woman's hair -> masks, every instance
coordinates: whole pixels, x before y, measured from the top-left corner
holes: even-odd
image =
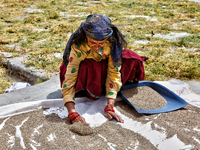
[[[79,34],[76,38],[72,40],[72,44],[81,45],[82,43],[86,42],[87,38],[86,40],[86,35],[83,29],[79,29],[81,30]],[[124,48],[126,48],[127,47],[127,43],[125,39],[123,34],[119,31],[118,32],[118,33],[120,36],[122,40],[123,49]],[[109,37],[108,36],[108,40],[111,44],[113,42],[117,42],[117,40],[113,34]]]

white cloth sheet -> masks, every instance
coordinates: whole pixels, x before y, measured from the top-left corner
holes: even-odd
[[[15,115],[32,111],[43,108],[60,107],[64,107],[63,104],[63,100],[61,99],[44,99],[46,100],[42,100],[27,102],[11,104],[3,106],[0,107],[0,118],[6,118],[4,117]],[[160,84],[164,86],[172,91],[183,99],[190,104],[196,106],[196,107],[200,107],[200,95],[195,94],[191,89],[188,84],[182,81],[174,79],[172,79],[168,81],[153,81]],[[106,103],[106,98],[104,97],[100,97],[100,99],[96,101],[90,101],[86,98],[76,98],[76,106],[79,111],[82,115],[86,111],[94,114],[101,110],[97,109],[102,105],[102,107],[104,107]],[[117,99],[120,100],[120,98]]]

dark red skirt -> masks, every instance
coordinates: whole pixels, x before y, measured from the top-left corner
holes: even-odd
[[[95,60],[91,59],[86,59],[80,63],[77,81],[75,85],[75,93],[82,96],[85,96],[92,99],[98,99],[101,94],[105,94],[105,85],[107,74],[108,61],[104,60],[100,62],[96,62]],[[122,66],[121,70],[122,86],[131,82],[132,83],[136,83],[139,81],[144,79],[145,75],[143,63],[143,61],[147,60],[147,58],[142,56],[140,56],[134,52],[128,49],[124,49],[122,55]],[[67,69],[64,63],[64,61],[60,67],[60,78],[61,88],[63,82],[65,78],[66,69]]]

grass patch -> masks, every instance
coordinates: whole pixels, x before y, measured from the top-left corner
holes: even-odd
[[[5,91],[9,86],[10,85],[14,82],[10,79],[8,77],[7,79],[6,69],[4,68],[2,63],[1,62],[1,57],[0,60],[0,86],[1,84],[0,89],[0,94],[6,93],[5,92]]]
[[[200,77],[199,52],[200,44],[200,7],[197,3],[185,0],[153,0],[155,1],[146,0],[142,1],[138,0],[133,1],[121,0],[117,1],[113,0],[103,1],[99,1],[99,4],[89,0],[70,0],[66,1],[62,0],[44,0],[46,1],[36,0],[32,1],[26,0],[4,0],[0,2],[0,34],[2,35],[0,38],[0,51],[7,52],[14,52],[24,56],[26,58],[25,65],[29,66],[33,66],[39,69],[43,69],[49,72],[58,72],[63,57],[58,58],[53,55],[53,53],[63,53],[69,36],[68,34],[73,32],[80,26],[81,22],[85,20],[86,16],[92,13],[97,13],[105,15],[111,18],[113,24],[115,24],[123,32],[128,43],[128,48],[134,50],[135,52],[140,51],[140,55],[144,55],[150,58],[145,64],[146,77],[145,80],[167,80],[171,78],[186,79],[199,79]],[[148,35],[155,34],[168,34],[171,32],[187,32],[191,34],[187,37],[181,38],[175,41],[158,38]],[[137,40],[149,40],[149,44],[134,45],[132,44]],[[8,80],[8,82],[2,82],[1,87],[3,89],[13,82]],[[16,45],[20,46],[20,51],[9,47],[6,45]],[[5,79],[6,75],[5,76],[6,69],[1,69],[2,79]],[[140,16],[148,16],[147,18],[141,17],[133,17],[133,15]],[[196,48],[195,50],[189,51],[190,48]]]

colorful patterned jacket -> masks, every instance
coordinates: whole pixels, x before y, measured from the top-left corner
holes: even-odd
[[[92,50],[91,49],[87,43],[81,44],[83,45],[78,45],[78,46],[74,44],[71,46],[71,50],[69,60],[69,62],[65,76],[65,80],[63,82],[61,92],[62,90],[64,104],[67,102],[74,102],[75,104],[74,98],[75,94],[75,90],[74,86],[76,82],[79,69],[79,66],[80,62],[86,59],[93,59],[97,61],[108,59],[107,79],[106,80],[106,93],[105,97],[110,98],[116,99],[117,93],[120,89],[122,84],[121,81],[121,75],[120,71],[121,67],[114,67],[113,62],[111,58],[111,48],[112,44],[108,42],[107,42],[102,49],[97,52],[96,52]]]

